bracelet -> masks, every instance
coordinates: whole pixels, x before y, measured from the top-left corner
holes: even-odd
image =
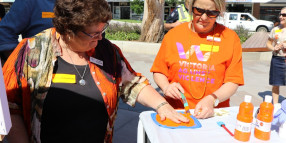
[[[215,100],[219,98],[215,95],[217,94],[212,93],[210,94],[208,95],[211,95]]]
[[[167,104],[169,104],[169,103],[165,101],[161,103],[156,107],[155,111],[156,110],[157,112],[159,108]]]

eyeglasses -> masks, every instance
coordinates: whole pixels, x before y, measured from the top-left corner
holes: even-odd
[[[192,7],[192,12],[197,15],[202,16],[205,12],[206,14],[209,18],[216,18],[220,13],[220,11],[214,10],[207,10],[195,7]]]
[[[279,15],[283,17],[286,17],[286,13],[280,13]]]
[[[83,31],[80,31],[83,33],[93,39],[94,38],[99,38],[100,35],[104,33],[109,25],[109,23],[107,23],[104,27],[102,31],[100,32],[96,32],[96,33],[92,35],[87,33]]]

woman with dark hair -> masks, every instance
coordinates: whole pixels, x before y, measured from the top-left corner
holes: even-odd
[[[185,122],[189,120],[176,112],[150,85],[146,78],[133,70],[122,54],[119,48],[105,39],[101,35],[105,30],[111,17],[110,9],[106,0],[57,0],[54,9],[55,17],[53,21],[55,28],[48,29],[31,38],[23,39],[16,48],[8,59],[3,69],[4,76],[10,108],[13,125],[8,137],[9,143],[27,141],[40,143],[73,142],[112,142],[113,127],[116,116],[119,97],[129,105],[134,106],[136,101],[155,109],[163,120],[166,117],[176,122]]]

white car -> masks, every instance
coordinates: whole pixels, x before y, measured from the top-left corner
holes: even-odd
[[[249,13],[230,12],[227,12],[222,15],[224,15],[223,17],[219,16],[216,21],[221,24],[225,25],[227,27],[234,30],[241,26],[246,29],[250,31],[258,32],[261,31],[268,32],[273,28],[274,24],[273,22],[264,20],[259,20]]]

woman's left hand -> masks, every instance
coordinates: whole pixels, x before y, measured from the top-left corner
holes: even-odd
[[[167,118],[175,122],[175,123],[188,122],[189,122],[189,119],[188,119],[181,114],[180,114],[175,110],[174,109],[170,104],[167,104],[163,106],[158,109],[157,112],[159,115],[162,121],[166,119]]]
[[[194,115],[197,118],[202,119],[212,117],[214,114],[214,98],[211,96],[207,96],[205,97],[200,101],[198,103],[195,108]]]

